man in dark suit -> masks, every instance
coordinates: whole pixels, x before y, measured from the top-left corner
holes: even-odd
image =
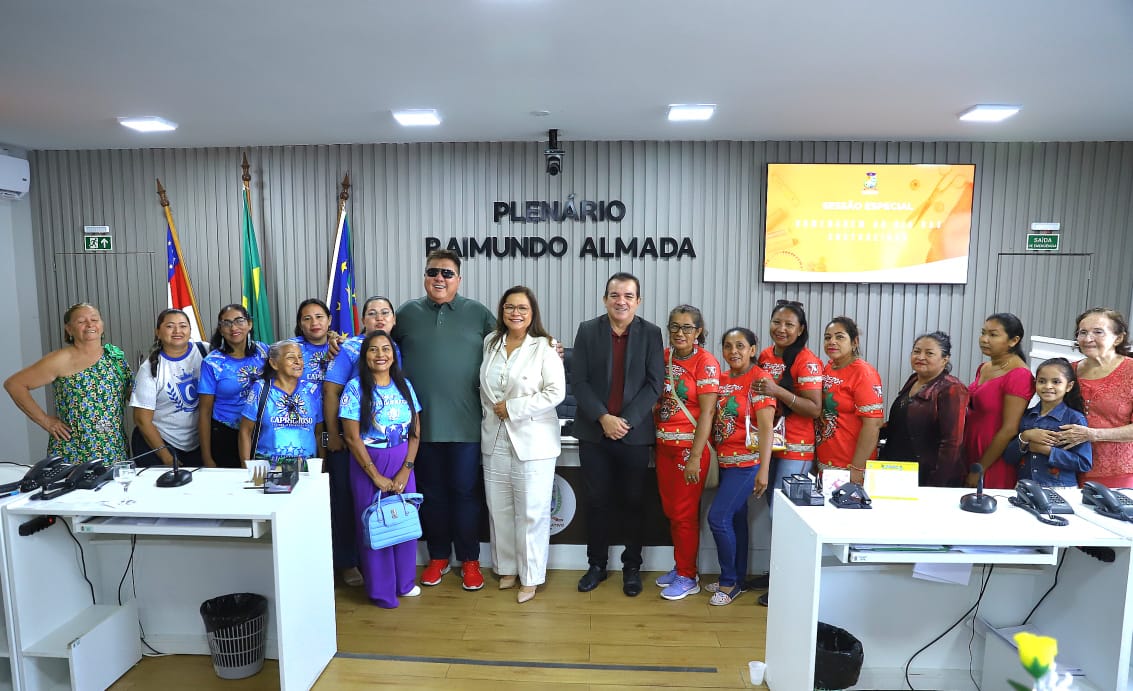
[[[662,391],[664,376],[663,343],[659,327],[635,315],[641,301],[639,280],[630,273],[615,273],[607,282],[603,300],[608,313],[580,324],[574,343],[571,372],[572,388],[578,405],[573,434],[579,439],[579,453],[586,494],[589,569],[577,584],[579,592],[590,592],[606,579],[612,509],[619,504],[624,510],[619,524],[625,528],[626,544],[621,557],[623,565],[623,591],[630,597],[641,593],[642,509],[649,461],[655,439],[652,410]]]

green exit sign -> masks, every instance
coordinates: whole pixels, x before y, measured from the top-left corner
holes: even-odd
[[[111,236],[107,235],[92,235],[84,237],[86,252],[107,252],[113,250],[113,244]]]
[[[1029,251],[1058,251],[1060,244],[1060,235],[1051,233],[1028,233],[1026,249]]]

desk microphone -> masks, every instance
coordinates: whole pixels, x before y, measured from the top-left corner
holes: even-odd
[[[173,465],[171,470],[167,471],[157,478],[154,486],[165,488],[179,487],[192,482],[193,478],[191,472],[179,466],[179,462],[178,455],[175,449],[171,447],[162,447],[168,448],[173,458]]]
[[[976,492],[967,494],[962,497],[960,503],[960,508],[965,511],[976,513],[987,514],[995,512],[997,507],[997,502],[995,498],[989,495],[984,495],[984,469],[982,465],[978,463],[974,463],[970,468],[970,472],[979,474]]]

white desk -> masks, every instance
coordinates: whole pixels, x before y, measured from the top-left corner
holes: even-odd
[[[912,654],[941,633],[977,600],[983,568],[975,568],[967,587],[933,583],[911,578],[911,561],[997,564],[978,613],[996,627],[1019,624],[1050,585],[1057,560],[1068,549],[1057,586],[1030,621],[1036,628],[1059,639],[1059,654],[1081,666],[1098,689],[1128,689],[1130,643],[1133,638],[1130,539],[1081,516],[1069,516],[1069,525],[1061,527],[1042,525],[1029,514],[1008,504],[1002,491],[998,511],[987,516],[960,511],[958,499],[966,490],[923,488],[918,501],[876,500],[872,510],[837,509],[833,507],[797,507],[784,497],[778,499],[772,539],[771,596],[767,625],[767,684],[775,691],[795,691],[813,688],[816,624],[820,620],[845,629],[862,641],[865,655],[860,688],[904,688],[903,667]],[[974,689],[968,677],[970,628],[965,623],[920,655],[911,667],[917,688]],[[823,553],[848,555],[847,545],[861,544],[1027,546],[1039,548],[1044,553],[1034,555],[897,553],[891,559],[907,563],[844,563]],[[1078,545],[1108,546],[1114,549],[1117,561],[1106,565],[1072,548]],[[982,647],[977,639],[972,649],[977,679]]]
[[[209,654],[199,607],[204,600],[227,593],[250,592],[264,594],[269,601],[267,656],[279,659],[280,686],[284,689],[307,689],[314,683],[336,651],[336,638],[327,475],[303,476],[293,494],[274,495],[243,489],[247,473],[242,470],[203,469],[195,473],[193,482],[180,488],[155,488],[158,468],[141,474],[128,491],[137,503],[117,509],[101,503],[121,495],[113,482],[97,492],[79,491],[47,502],[21,499],[3,508],[3,530],[8,550],[5,562],[13,606],[9,608],[16,688],[34,690],[55,688],[104,689],[140,659],[139,623],[148,643],[161,652]],[[88,576],[94,585],[97,604],[92,606],[90,590],[83,578],[78,550],[63,525],[57,524],[31,536],[19,537],[17,528],[35,515],[55,515],[67,520],[84,549]],[[117,588],[129,561],[131,536],[138,536],[133,565],[137,598],[129,575],[121,588],[121,607]]]
[[[9,635],[12,625],[10,604],[11,599],[6,571],[0,566],[0,603],[3,607],[4,616],[0,621],[0,690],[6,691],[15,688],[15,652],[13,642]],[[29,468],[13,465],[0,465],[0,485],[21,479]],[[6,553],[6,537],[0,530],[0,564],[3,564],[3,557]],[[19,500],[18,494],[0,498],[0,506]]]

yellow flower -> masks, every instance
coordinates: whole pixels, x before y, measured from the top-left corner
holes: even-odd
[[[1020,660],[1025,670],[1035,679],[1039,679],[1047,673],[1057,653],[1057,642],[1054,638],[1036,635],[1026,632],[1015,633],[1014,639],[1018,647]]]

